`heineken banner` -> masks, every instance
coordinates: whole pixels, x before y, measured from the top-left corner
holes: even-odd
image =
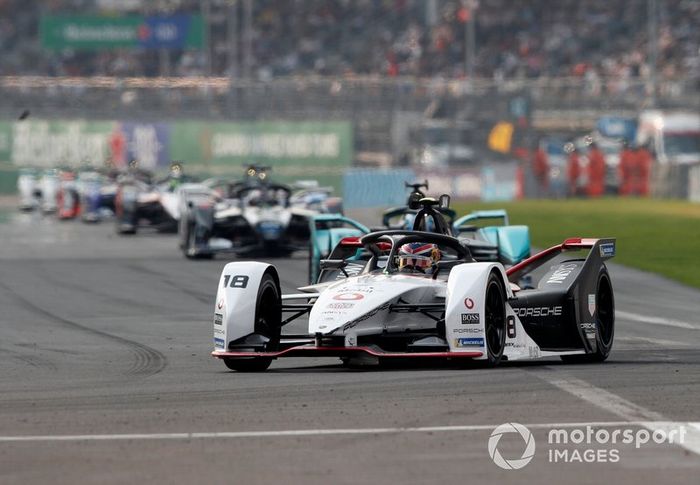
[[[122,48],[171,49],[195,48],[200,50],[204,45],[204,31],[202,19],[200,15],[144,16],[124,16],[118,17],[96,16],[46,15],[40,21],[40,37],[42,47],[51,50],[73,49],[78,50],[97,50]]]
[[[347,122],[208,122],[201,121],[151,122],[65,120],[26,120],[14,122],[0,122],[0,162],[10,162],[18,166],[51,167],[59,165],[77,166],[83,164],[102,165],[107,159],[123,167],[131,160],[137,160],[143,168],[154,170],[165,167],[174,159],[205,169],[224,169],[254,162],[272,164],[278,173],[293,176],[337,175],[345,167],[350,165],[353,157],[352,125]]]

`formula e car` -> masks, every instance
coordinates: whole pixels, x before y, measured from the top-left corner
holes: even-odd
[[[17,181],[17,187],[19,198],[19,209],[22,211],[31,211],[40,206],[41,200],[41,189],[39,183],[39,179],[36,170],[29,168],[20,169]]]
[[[307,183],[301,190],[294,192],[291,186],[269,182],[266,177],[256,179],[249,176],[247,180],[230,184],[223,197],[213,197],[206,200],[190,198],[182,209],[183,216],[180,225],[180,244],[186,258],[193,259],[210,258],[219,253],[230,253],[241,254],[255,252],[278,255],[288,255],[294,251],[307,248],[309,239],[309,221],[314,215],[325,212],[343,210],[339,198],[330,197],[331,188],[310,187]],[[247,170],[260,174],[266,173],[267,167],[252,166]]]
[[[274,266],[259,262],[233,262],[225,266],[220,277],[214,311],[214,357],[221,359],[228,368],[239,371],[261,371],[267,369],[273,359],[294,356],[335,356],[348,365],[373,365],[388,359],[402,358],[447,359],[496,365],[501,362],[558,356],[567,361],[603,361],[609,356],[614,336],[614,300],[612,284],[604,262],[615,255],[615,239],[568,239],[507,269],[500,262],[476,262],[472,256],[468,244],[452,236],[431,232],[403,230],[383,230],[341,240],[348,257],[323,261],[319,284],[299,288],[299,293],[281,295],[279,274]],[[308,314],[307,332],[297,335],[281,333],[285,325]],[[430,266],[418,265],[417,255],[403,248],[416,246],[432,255]],[[537,286],[522,289],[513,283],[527,274],[537,275]],[[434,216],[435,199],[424,199],[420,216]],[[347,271],[354,263],[362,267],[356,272]]]
[[[478,261],[497,261],[508,267],[522,261],[531,255],[529,228],[523,225],[510,225],[506,210],[476,211],[459,218],[449,204],[440,204],[433,209],[441,214],[440,221],[434,222],[431,217],[420,220],[417,216],[421,208],[421,201],[424,195],[420,189],[428,184],[407,184],[412,189],[407,206],[393,208],[384,212],[382,220],[383,227],[388,229],[423,230],[457,237],[469,245],[472,256]],[[308,283],[315,283],[320,273],[320,260],[327,257],[333,258],[331,254],[338,243],[344,237],[365,235],[371,231],[363,224],[343,216],[314,216],[310,222],[310,236]],[[483,221],[488,221],[489,225],[484,225]]]
[[[171,172],[165,179],[152,183],[149,174],[133,171],[124,175],[120,179],[115,199],[116,228],[118,234],[135,234],[140,226],[150,226],[161,232],[177,232],[180,216],[181,202],[187,192],[209,193],[210,188],[194,182],[193,178],[183,176],[180,165],[174,164],[171,168]]]

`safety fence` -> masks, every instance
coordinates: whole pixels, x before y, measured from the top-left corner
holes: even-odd
[[[429,188],[425,193],[436,197],[444,193],[448,194],[456,200],[506,201],[515,199],[521,192],[520,169],[516,163],[502,163],[504,164],[445,169],[348,169],[343,177],[343,187],[344,207],[352,208],[386,207],[405,204],[408,192],[404,182],[428,182]]]

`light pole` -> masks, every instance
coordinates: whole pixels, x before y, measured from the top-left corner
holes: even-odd
[[[465,25],[465,73],[468,79],[473,79],[476,53],[476,47],[475,24],[476,11],[479,5],[477,0],[463,0],[463,6],[467,14]]]
[[[658,84],[657,73],[658,47],[658,0],[647,0],[647,12],[648,20],[647,24],[648,32],[648,40],[647,44],[649,61],[648,62],[650,81],[650,97],[651,107],[655,107],[657,99]]]

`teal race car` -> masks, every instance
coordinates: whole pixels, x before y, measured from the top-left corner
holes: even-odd
[[[392,228],[389,221],[399,215],[412,215],[411,222],[414,230],[424,230],[455,236],[468,247],[473,257],[478,261],[488,261],[499,262],[508,267],[527,259],[531,253],[529,227],[522,225],[510,225],[507,212],[503,210],[476,211],[455,219],[453,210],[449,208],[449,197],[445,196],[440,198],[447,203],[437,203],[436,209],[442,213],[446,224],[436,227],[430,219],[424,223],[415,220],[422,202],[435,199],[426,198],[414,202],[415,207],[395,208],[387,210],[383,218],[384,227],[381,229]],[[308,274],[309,284],[317,284],[323,266],[348,257],[347,251],[353,251],[355,239],[371,232],[370,228],[359,222],[344,216],[332,214],[323,214],[310,217],[310,242]],[[344,271],[353,271],[346,267]],[[391,214],[391,218],[386,217]]]

